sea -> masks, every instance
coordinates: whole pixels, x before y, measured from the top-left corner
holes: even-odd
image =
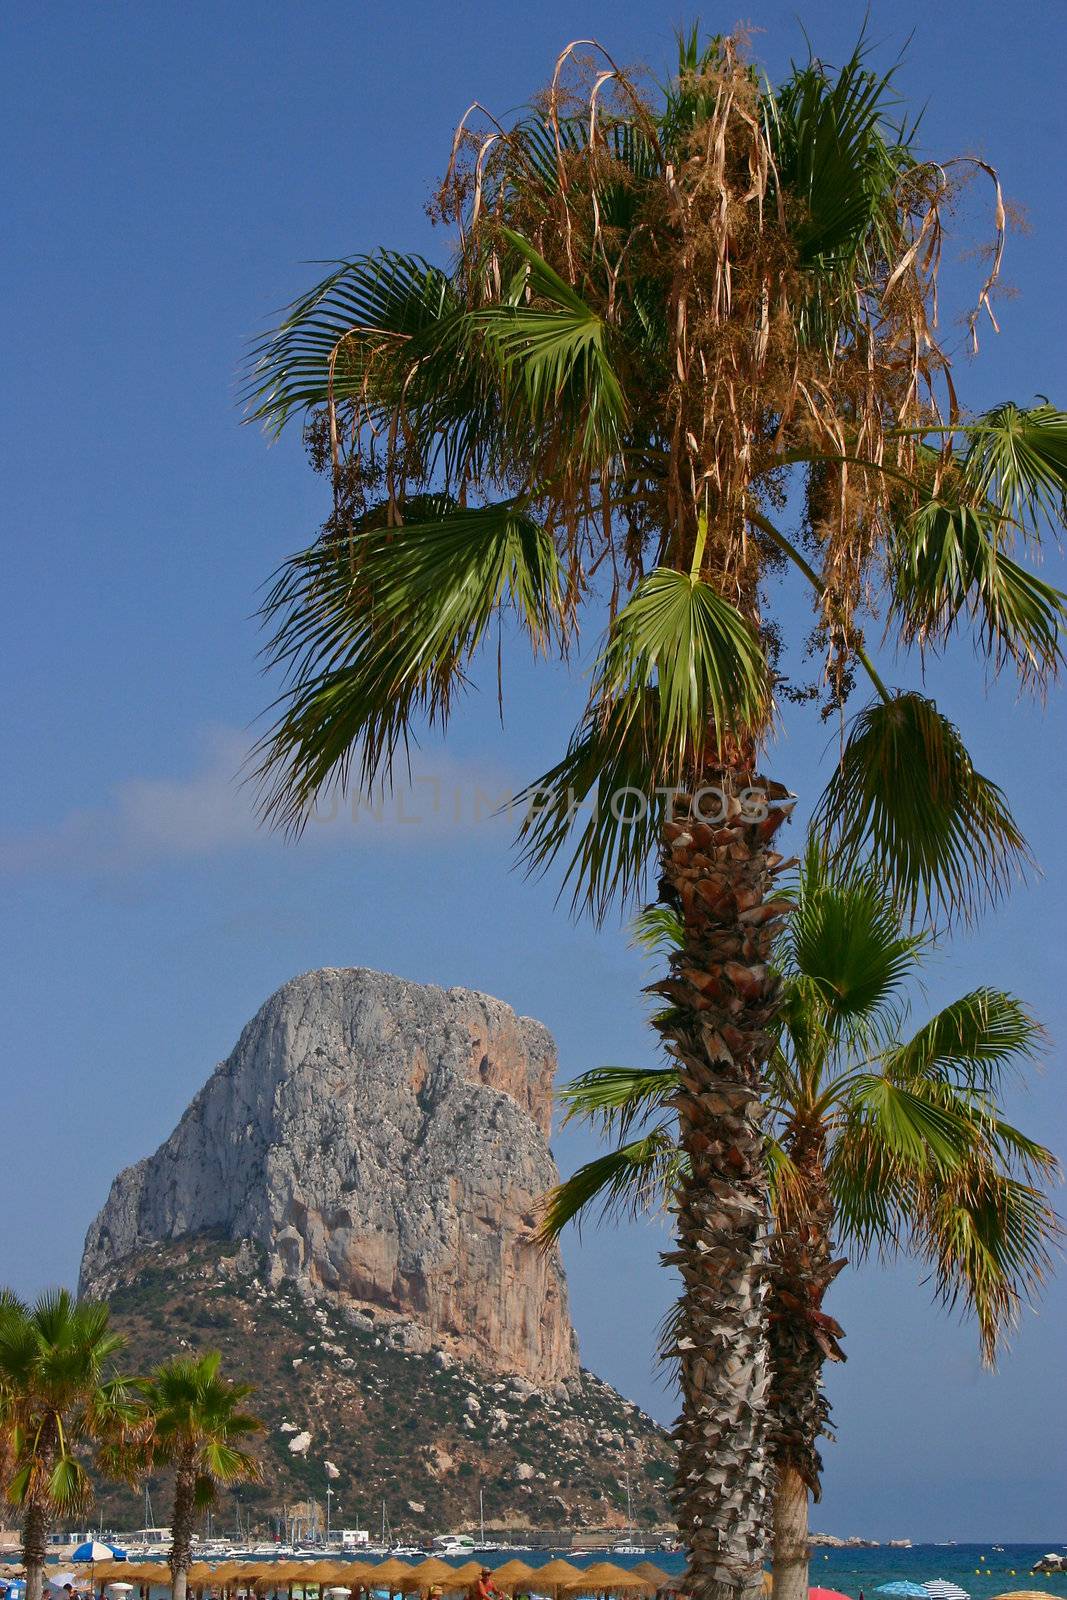
[[[1051,1576],[1032,1574],[1033,1565],[1050,1551],[1067,1554],[1067,1545],[1006,1544],[1001,1548],[988,1544],[951,1543],[947,1544],[918,1544],[906,1549],[888,1547],[813,1549],[809,1571],[810,1586],[833,1591],[854,1600],[878,1600],[876,1592],[881,1584],[903,1579],[919,1584],[937,1578],[958,1584],[974,1600],[990,1600],[1008,1592],[1025,1590],[1048,1596],[1050,1600],[1067,1600],[1067,1574]],[[606,1559],[626,1568],[646,1559],[673,1575],[685,1570],[684,1554],[652,1551],[646,1556],[627,1556],[599,1550],[580,1557],[572,1552],[512,1550],[479,1554],[490,1569],[518,1556],[534,1569],[562,1553],[578,1568]],[[165,1600],[169,1590],[151,1588],[151,1600]],[[330,1551],[330,1560],[346,1559]]]
[[[813,1549],[809,1570],[810,1585],[839,1592],[853,1600],[879,1600],[874,1591],[882,1584],[903,1579],[919,1584],[936,1578],[956,1583],[975,1600],[986,1600],[1011,1591],[1028,1590],[1067,1600],[1067,1574],[1031,1576],[1033,1564],[1050,1552],[1067,1553],[1067,1545],[1005,1544],[1002,1550],[988,1544],[917,1544],[904,1550],[890,1547]],[[620,1566],[631,1566],[644,1559],[671,1573],[681,1572],[685,1566],[683,1554],[652,1553],[646,1557],[606,1556]],[[541,1562],[540,1552],[522,1556],[531,1566]],[[585,1564],[568,1555],[577,1565]]]

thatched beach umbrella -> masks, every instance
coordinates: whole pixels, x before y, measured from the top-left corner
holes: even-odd
[[[657,1590],[668,1586],[671,1580],[667,1573],[649,1561],[643,1561],[635,1564],[631,1570],[635,1573],[648,1580],[651,1585]]]
[[[540,1571],[517,1559],[511,1559],[492,1571],[492,1581],[494,1585],[503,1590],[525,1589]]]
[[[417,1592],[418,1584],[412,1579],[412,1569],[409,1565],[391,1557],[373,1569],[368,1578],[368,1586],[374,1589],[385,1588],[392,1594],[404,1594]]]
[[[579,1580],[567,1586],[568,1592],[584,1594],[615,1594],[632,1593],[643,1590],[648,1591],[651,1587],[648,1580],[635,1573],[632,1569],[624,1569],[608,1561],[595,1562],[588,1568],[580,1572]]]
[[[420,1591],[427,1590],[433,1586],[443,1586],[454,1578],[455,1569],[439,1557],[431,1556],[411,1568],[411,1577]]]
[[[484,1563],[474,1560],[469,1560],[451,1571],[451,1576],[447,1582],[441,1584],[446,1593],[454,1593],[469,1589],[479,1579]]]
[[[555,1558],[543,1566],[534,1569],[531,1583],[538,1593],[548,1593],[553,1595],[581,1580],[583,1576],[581,1569],[562,1558]]]
[[[993,1600],[1059,1600],[1059,1597],[1052,1596],[1046,1591],[1024,1591],[1012,1591],[996,1596]]]

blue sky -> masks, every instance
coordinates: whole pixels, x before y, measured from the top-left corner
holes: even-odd
[[[154,1148],[261,1001],[289,975],[321,964],[363,964],[495,993],[553,1028],[564,1078],[596,1062],[641,1060],[650,1050],[637,990],[647,978],[622,929],[573,926],[546,885],[526,885],[511,866],[506,829],[440,816],[419,826],[368,819],[319,827],[296,849],[260,835],[232,778],[268,693],[257,671],[256,593],[279,559],[312,536],[325,505],[294,436],[273,448],[238,420],[237,375],[249,340],[326,260],[378,244],[441,252],[423,211],[458,117],[474,97],[507,114],[547,79],[557,51],[573,37],[595,35],[622,61],[666,66],[681,8],[636,0],[376,6],[336,3],[72,5],[4,8],[0,112],[8,161],[0,302],[8,379],[3,388],[4,583],[0,595],[7,780],[0,789],[3,1228],[0,1277],[26,1292],[75,1275],[83,1232],[117,1168]],[[973,1329],[932,1310],[916,1269],[845,1274],[831,1306],[848,1331],[849,1364],[830,1379],[839,1431],[815,1523],[841,1533],[1049,1540],[1062,1536],[1064,1280],[1054,1284],[995,1377],[980,1372]],[[959,378],[970,405],[1067,393],[1062,324],[1064,102],[1061,90],[1067,15],[1058,0],[1009,9],[980,0],[873,0],[870,34],[886,64],[915,31],[900,78],[931,153],[977,152],[995,162],[1032,229],[1011,239],[1005,274],[1018,291]],[[930,679],[985,770],[1005,784],[1045,872],[939,960],[923,1006],[984,980],[1017,989],[1047,1023],[1053,1043],[1044,1077],[1012,1097],[1015,1116],[1064,1154],[1064,700],[1034,709],[1007,682],[991,690],[965,646]],[[665,1419],[674,1402],[653,1371],[654,1329],[670,1298],[657,1226],[640,1225],[567,1243],[572,1299],[585,1361]],[[503,729],[488,680],[457,719],[446,749],[427,742],[417,768],[453,792],[516,783],[545,767],[582,702],[582,676],[515,663]],[[791,714],[767,765],[811,802],[827,772],[829,736],[817,719]],[[773,76],[806,50],[795,5],[768,0],[750,13],[756,53]],[[816,50],[834,61],[854,42],[865,8],[848,0],[812,0],[801,13]],[[591,1148],[570,1133],[555,1140],[565,1168]],[[703,8],[710,30],[733,26],[735,12]],[[975,265],[952,264],[949,283],[962,286]],[[884,655],[894,682],[915,679]]]

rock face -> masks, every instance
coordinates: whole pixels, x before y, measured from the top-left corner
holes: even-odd
[[[534,1243],[537,1198],[558,1178],[547,1144],[556,1049],[548,1030],[496,1000],[471,991],[424,986],[362,968],[312,971],[284,985],[257,1013],[156,1154],[121,1173],[87,1235],[81,1270],[81,1292],[108,1295],[119,1263],[152,1244],[202,1234],[252,1241],[265,1251],[269,1276],[358,1316],[361,1307],[400,1325],[409,1349],[443,1349],[486,1370],[521,1374],[540,1386],[576,1376],[579,1364],[561,1263]]]

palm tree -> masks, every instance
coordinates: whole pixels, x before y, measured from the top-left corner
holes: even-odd
[[[107,1305],[75,1301],[66,1289],[42,1294],[30,1308],[9,1295],[0,1305],[0,1436],[5,1460],[3,1482],[6,1498],[21,1517],[28,1600],[41,1600],[49,1523],[53,1518],[74,1516],[92,1502],[92,1484],[82,1456],[90,1450],[110,1473],[121,1469],[126,1445],[135,1435],[139,1410],[125,1380],[112,1372],[114,1360],[124,1345],[124,1338],[110,1329]]]
[[[906,1253],[930,1269],[938,1300],[950,1306],[962,1301],[975,1314],[983,1358],[991,1365],[1022,1304],[1042,1283],[1060,1227],[1044,1189],[1059,1173],[1053,1154],[1007,1122],[998,1107],[1003,1079],[1036,1056],[1042,1031],[1019,1000],[984,986],[951,1002],[906,1038],[901,992],[927,955],[927,940],[907,931],[886,887],[872,873],[831,874],[824,853],[812,842],[802,865],[794,910],[776,953],[783,989],[765,1094],[774,1220],[770,1272],[771,1434],[775,1466],[774,1581],[776,1600],[808,1600],[808,1494],[819,1497],[822,1465],[817,1444],[830,1419],[822,1385],[825,1362],[843,1360],[841,1327],[822,1307],[829,1285],[849,1262]],[[689,1159],[679,1138],[677,1105],[686,1092],[684,1070],[671,1063],[649,1070],[603,1067],[581,1076],[562,1091],[570,1116],[597,1122],[622,1138],[614,1151],[585,1165],[550,1195],[543,1231],[549,1242],[596,1203],[611,1211],[673,1204]],[[640,938],[656,947],[681,939],[682,930],[660,915],[641,921]]]
[[[931,656],[967,628],[992,669],[1009,666],[1040,691],[1059,667],[1064,598],[1010,554],[1018,536],[1034,546],[1061,513],[1067,477],[1067,416],[1048,403],[965,414],[936,325],[941,238],[959,182],[982,163],[936,163],[918,155],[913,130],[894,124],[895,89],[856,53],[837,74],[812,60],[773,89],[725,38],[701,48],[695,33],[681,41],[679,72],[652,96],[589,41],[567,48],[533,111],[506,127],[473,108],[459,128],[438,205],[456,243],[448,266],[384,249],[340,263],[257,349],[250,410],[276,431],[302,417],[313,462],[330,476],[334,505],[320,537],[285,563],[266,601],[270,663],[285,676],[276,721],[259,748],[263,809],[270,823],[298,832],[330,785],[377,794],[413,732],[446,725],[481,651],[523,633],[535,652],[568,654],[581,624],[602,632],[587,709],[557,764],[527,789],[520,855],[532,872],[561,859],[576,905],[601,919],[613,903],[639,903],[649,867],[685,935],[671,959],[659,1029],[687,1079],[679,1132],[689,1158],[676,1212],[683,1291],[677,1508],[699,1600],[758,1594],[767,1504],[767,1182],[758,1111],[779,997],[768,959],[782,913],[774,835],[792,809],[788,789],[758,772],[778,699],[815,693],[839,716],[862,673],[876,696],[852,721],[820,815],[843,858],[877,850],[895,891],[915,913],[967,914],[1005,889],[1027,852],[1001,790],[974,768],[957,730],[925,695],[886,687],[864,630],[879,611],[895,638]],[[776,580],[789,567],[808,586],[815,685],[782,678]],[[990,309],[1005,233],[996,178],[993,257],[970,323]]]
[[[214,1504],[219,1487],[260,1480],[260,1471],[256,1458],[243,1447],[245,1441],[263,1427],[258,1418],[240,1408],[253,1387],[225,1380],[219,1373],[221,1357],[217,1351],[195,1358],[174,1358],[158,1366],[139,1386],[147,1407],[151,1429],[146,1448],[147,1461],[174,1468],[175,1484],[170,1561],[174,1600],[185,1600],[196,1512]]]

